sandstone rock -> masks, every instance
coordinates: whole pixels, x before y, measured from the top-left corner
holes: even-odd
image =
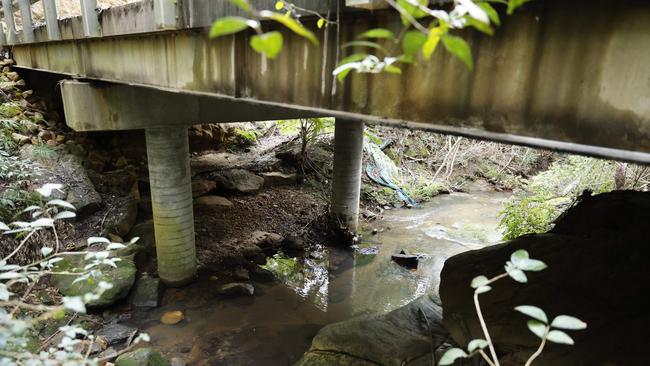
[[[264,185],[264,178],[261,177],[246,170],[240,169],[231,169],[218,173],[216,177],[217,183],[222,187],[228,190],[244,193],[253,193],[258,191]]]
[[[181,311],[171,311],[163,314],[161,318],[161,323],[165,324],[166,325],[173,325],[177,324],[183,320],[185,319],[184,313]]]
[[[251,236],[246,242],[253,245],[257,246],[263,249],[270,248],[276,248],[280,246],[284,239],[281,235],[275,233],[271,233],[260,231],[254,231]]]
[[[126,237],[128,241],[136,237],[140,238],[139,239],[136,244],[142,247],[146,253],[152,255],[156,255],[156,245],[154,227],[153,220],[147,220],[147,221],[134,225]]]
[[[647,225],[650,221],[650,192],[638,192],[618,191],[595,196],[583,195],[579,203],[560,217],[553,230],[546,234],[525,236],[506,243],[460,254],[447,260],[442,271],[440,290],[444,311],[444,323],[456,342],[464,345],[471,339],[482,336],[473,305],[470,281],[477,275],[492,276],[502,272],[504,264],[515,250],[526,249],[531,257],[545,262],[549,267],[541,272],[528,272],[528,283],[521,284],[506,278],[491,285],[493,290],[480,296],[480,301],[493,342],[501,353],[530,355],[539,344],[539,340],[526,327],[527,317],[512,310],[517,305],[532,305],[542,308],[551,319],[560,314],[576,316],[589,324],[587,330],[567,331],[576,343],[573,347],[550,344],[535,362],[536,365],[585,365],[618,364],[625,365],[648,364],[646,340],[650,322],[647,312],[650,303],[650,283],[638,279],[650,278],[650,268],[647,264],[650,250],[647,239]]]
[[[291,250],[304,250],[305,248],[305,244],[304,239],[299,236],[295,235],[289,235],[283,240],[281,244],[284,249]]]
[[[192,184],[192,197],[194,198],[198,197],[203,196],[212,191],[216,188],[216,182],[209,180],[202,179],[198,180],[193,180],[191,184]]]
[[[228,296],[254,296],[254,289],[253,285],[246,283],[234,282],[236,283],[230,283],[222,286],[217,290],[218,294]]]
[[[233,206],[232,202],[225,198],[220,196],[203,196],[195,199],[195,206],[198,208],[208,210],[215,210],[229,208]]]
[[[310,349],[295,366],[330,365],[379,365],[394,366],[422,364],[431,365],[431,351],[443,343],[448,336],[442,324],[442,312],[439,299],[433,295],[425,295],[403,307],[386,314],[363,316],[325,326],[314,338]]]
[[[141,348],[134,351],[123,354],[118,357],[115,363],[115,366],[170,366],[169,362],[158,352],[151,348]]]
[[[122,260],[116,263],[117,268],[106,266],[102,270],[102,278],[99,279],[112,284],[113,288],[105,291],[99,299],[91,301],[87,306],[96,307],[102,307],[112,305],[117,301],[126,297],[135,281],[136,268],[132,256],[121,257]],[[96,282],[80,281],[73,283],[77,276],[52,274],[51,279],[51,283],[65,296],[81,296],[87,293],[94,291],[96,287]],[[64,257],[64,259],[56,264],[53,272],[62,271],[68,271],[73,268],[83,268],[84,264],[83,260],[83,256],[72,255]]]
[[[22,145],[30,142],[30,137],[17,133],[12,133],[11,136],[14,141],[19,144]]]
[[[83,218],[93,213],[99,209],[102,201],[101,197],[95,188],[82,166],[78,163],[74,157],[70,156],[60,158],[56,174],[63,178],[58,182],[64,182],[67,187],[67,193],[66,200],[76,207],[77,218]]]
[[[267,187],[276,186],[291,185],[295,185],[297,182],[297,174],[295,173],[270,172],[260,173],[260,175],[264,180],[264,186]]]
[[[137,218],[138,210],[137,202],[131,197],[127,196],[120,199],[115,205],[109,213],[104,224],[104,233],[113,233],[123,237],[127,235],[134,225]]]

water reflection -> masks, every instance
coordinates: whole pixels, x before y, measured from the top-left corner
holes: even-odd
[[[439,274],[446,259],[462,251],[477,249],[500,240],[502,234],[497,228],[497,216],[506,198],[506,194],[484,193],[475,195],[453,194],[441,197],[416,209],[389,211],[381,222],[375,223],[386,230],[377,235],[366,238],[362,244],[354,248],[348,265],[342,265],[340,250],[322,248],[318,253],[319,260],[290,258],[282,254],[277,255],[268,262],[267,267],[287,286],[303,299],[308,299],[325,312],[332,300],[346,301],[351,314],[372,313],[389,311],[404,305],[429,291],[438,291]],[[391,255],[403,251],[415,254],[422,254],[417,270],[410,270],[402,267],[391,260]]]
[[[445,259],[457,253],[498,241],[501,235],[496,228],[498,214],[507,196],[503,194],[488,193],[475,195],[456,194],[438,197],[432,202],[417,209],[388,211],[381,220],[372,224],[383,232],[373,236],[368,236],[357,248],[351,249],[321,248],[305,257],[294,258],[280,254],[268,261],[266,268],[272,271],[279,280],[275,283],[255,283],[255,297],[225,298],[215,295],[218,284],[206,277],[191,286],[165,291],[161,307],[148,312],[140,311],[133,314],[133,322],[152,336],[152,346],[163,351],[169,357],[181,357],[193,365],[233,364],[240,365],[286,365],[295,363],[308,348],[314,335],[323,326],[361,314],[389,311],[401,306],[428,292],[437,291],[439,284],[439,274]],[[391,261],[391,254],[401,251],[425,255],[415,271],[404,268]],[[158,321],[165,311],[183,310],[187,319],[176,326],[164,326]]]

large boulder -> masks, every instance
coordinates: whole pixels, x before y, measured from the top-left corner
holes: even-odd
[[[329,325],[320,330],[313,341],[310,349],[296,365],[300,366],[315,365],[357,365],[361,366],[372,365],[398,366],[405,365],[429,365],[431,361],[431,352],[442,344],[448,336],[442,325],[440,301],[436,295],[430,294],[419,298],[403,307],[382,315],[362,316]]]
[[[117,359],[115,363],[116,366],[170,366],[169,362],[158,352],[151,348],[141,348],[134,351],[122,354]]]
[[[136,273],[136,267],[133,258],[133,254],[121,256],[121,261],[116,262],[117,267],[102,266],[102,280],[113,284],[112,288],[104,292],[99,299],[91,301],[88,305],[94,307],[103,307],[111,305],[117,301],[126,297],[135,281]],[[96,282],[83,281],[73,282],[77,277],[73,275],[55,273],[51,277],[51,283],[65,296],[81,296],[95,290],[97,286]],[[77,255],[64,256],[64,259],[56,264],[54,272],[58,272],[69,271],[74,268],[84,268],[83,256]]]
[[[513,251],[525,248],[532,257],[544,261],[549,267],[541,272],[528,272],[528,283],[521,284],[507,278],[494,283],[490,292],[480,295],[480,302],[492,338],[499,352],[515,359],[526,358],[539,346],[539,340],[526,328],[527,317],[512,310],[517,305],[532,305],[542,308],[550,318],[563,314],[575,316],[587,322],[588,329],[580,331],[568,331],[575,341],[575,347],[549,343],[535,365],[590,365],[613,364],[636,365],[650,364],[650,357],[646,351],[646,343],[650,321],[647,310],[650,305],[650,283],[644,279],[650,278],[650,267],[647,263],[650,247],[645,230],[650,220],[650,192],[613,192],[596,196],[584,195],[578,204],[569,209],[559,220],[552,231],[546,234],[525,236],[503,244],[463,253],[447,260],[441,274],[440,294],[444,310],[444,323],[455,341],[462,345],[475,338],[483,338],[472,298],[471,279],[479,275],[494,276],[504,271],[503,267]]]
[[[101,208],[102,198],[96,190],[85,169],[76,156],[60,152],[52,156],[47,158],[39,156],[34,150],[33,145],[25,145],[21,150],[21,157],[32,159],[39,162],[39,171],[34,175],[33,180],[36,185],[43,185],[47,183],[58,183],[64,185],[64,196],[55,191],[51,198],[58,198],[66,200],[76,208],[76,213],[78,218],[82,219],[95,212]]]
[[[264,183],[264,178],[261,177],[249,171],[241,169],[232,169],[221,172],[216,175],[216,179],[219,186],[224,188],[227,190],[245,193],[254,193],[261,189]]]

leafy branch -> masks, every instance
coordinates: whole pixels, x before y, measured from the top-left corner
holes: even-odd
[[[547,268],[546,264],[542,261],[530,258],[528,252],[522,249],[514,252],[504,266],[505,272],[491,278],[481,275],[474,278],[470,284],[474,291],[473,297],[475,308],[485,339],[475,339],[469,342],[467,350],[459,348],[449,348],[441,359],[438,365],[451,365],[459,358],[471,358],[478,354],[491,366],[500,366],[499,360],[484,317],[480,306],[479,295],[491,291],[493,283],[504,278],[509,277],[520,283],[528,283],[526,272],[538,272]],[[536,306],[528,305],[521,305],[513,309],[531,318],[527,323],[529,330],[541,339],[540,345],[526,362],[524,366],[530,366],[535,359],[542,353],[547,342],[574,345],[573,339],[562,330],[581,330],[587,327],[586,323],[575,317],[564,315],[559,315],[550,322],[545,312]],[[489,349],[489,356],[484,350]]]
[[[494,35],[494,26],[498,27],[501,23],[499,14],[492,4],[501,4],[506,6],[508,15],[530,0],[454,0],[454,5],[451,11],[429,8],[429,0],[383,0],[393,9],[399,13],[403,27],[397,34],[391,30],[383,28],[369,29],[358,36],[356,40],[341,45],[341,49],[356,48],[364,51],[352,53],[342,59],[336,66],[332,74],[341,82],[353,71],[360,73],[386,73],[402,74],[401,64],[414,64],[418,58],[429,60],[441,42],[446,50],[459,59],[471,70],[474,66],[471,49],[465,40],[451,33],[468,27],[474,28],[488,35]],[[288,1],[276,1],[275,11],[254,9],[249,0],[228,0],[246,13],[248,17],[229,16],[218,19],[213,24],[210,34],[212,38],[234,34],[249,28],[253,29],[256,33],[250,40],[250,46],[257,52],[273,60],[282,51],[284,39],[279,31],[263,32],[261,22],[267,20],[278,22],[295,33],[307,39],[315,45],[319,45],[318,38],[299,21],[299,17],[304,14],[316,16],[319,30],[331,24],[340,25],[340,20],[333,22],[312,10],[299,7]]]

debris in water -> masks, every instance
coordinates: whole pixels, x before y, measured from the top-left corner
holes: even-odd
[[[419,263],[420,255],[407,254],[404,250],[401,250],[400,253],[394,254],[391,257],[392,260],[401,266],[410,269],[417,269]]]

